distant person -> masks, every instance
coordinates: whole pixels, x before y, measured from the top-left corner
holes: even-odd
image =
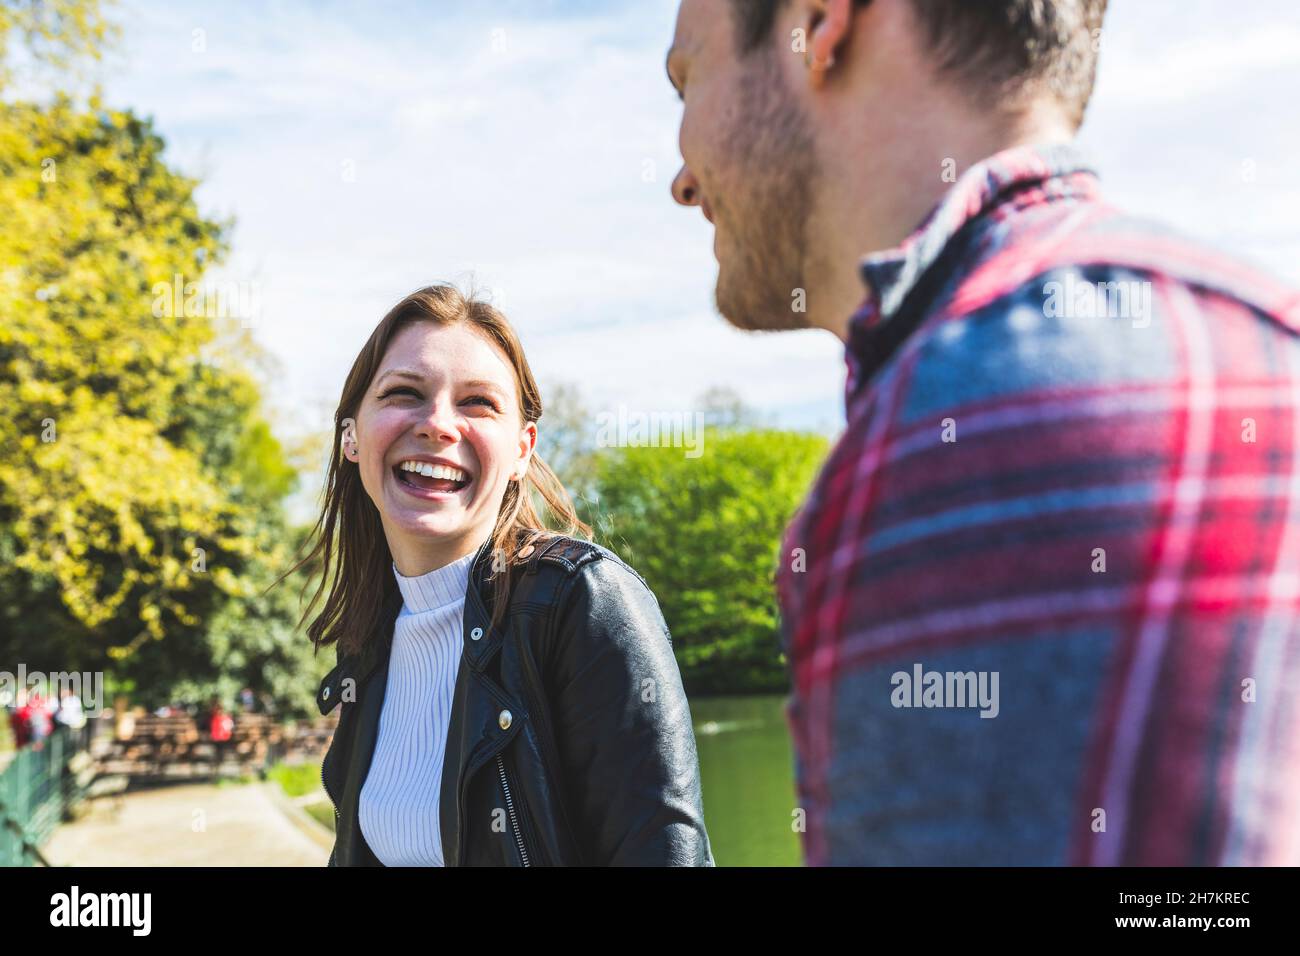
[[[229,745],[232,738],[235,723],[233,717],[225,712],[219,701],[212,700],[208,721],[208,729],[210,738],[215,745],[216,756],[215,761],[218,770],[224,762]]]
[[[82,701],[76,693],[69,689],[63,689],[60,693],[60,698],[56,718],[59,723],[74,729],[79,729],[85,725],[86,718]]]
[[[59,701],[54,714],[54,720],[57,727],[64,728],[68,741],[81,741],[80,732],[87,726],[87,720],[80,696],[67,687],[59,689]]]
[[[26,704],[21,710],[23,715],[20,719],[26,724],[28,742],[34,751],[43,749],[54,728],[51,712],[43,695],[35,690],[28,695]]]
[[[1243,865],[1300,863],[1300,730],[1291,716],[1300,700],[1300,294],[1255,268],[1114,208],[1073,143],[1093,87],[1106,0],[683,0],[667,69],[684,100],[674,197],[713,223],[719,312],[740,329],[827,329],[846,346],[846,428],[785,537],[778,580],[804,851],[808,864],[963,865]]]
[[[20,749],[28,745],[31,739],[31,725],[27,691],[20,687],[16,692],[15,700],[9,715],[11,731],[13,736],[15,749]]]
[[[114,710],[114,735],[116,740],[123,741],[132,739],[134,735],[137,716],[128,706],[125,698],[118,698]]]

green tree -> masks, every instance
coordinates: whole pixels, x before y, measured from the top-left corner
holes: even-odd
[[[640,572],[656,594],[666,618],[687,689],[693,693],[783,691],[788,683],[781,656],[773,579],[781,536],[827,452],[827,440],[819,435],[773,430],[727,430],[711,428],[705,430],[702,455],[689,459],[681,448],[639,447],[608,449],[598,456],[594,467],[598,504],[588,515],[600,540]]]
[[[297,475],[266,421],[254,372],[259,355],[239,321],[204,296],[203,276],[225,256],[229,225],[201,215],[193,197],[197,183],[170,168],[152,122],[91,97],[83,104],[59,94],[47,102],[0,102],[0,327],[0,507],[0,661],[24,661],[44,669],[107,670],[110,683],[133,689],[148,704],[188,689],[194,697],[247,685],[310,703],[314,670],[305,638],[294,633],[296,591],[262,592],[288,562],[292,543],[282,508]],[[61,0],[53,3],[0,2],[0,68],[14,38],[25,38],[39,60],[95,54],[104,30],[98,4]]]

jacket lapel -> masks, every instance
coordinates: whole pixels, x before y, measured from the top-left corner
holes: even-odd
[[[480,590],[484,585],[490,562],[492,540],[490,536],[480,548],[471,567],[462,620],[462,659],[458,667],[444,754],[439,806],[444,866],[458,866],[460,862],[463,797],[460,790],[468,760],[480,735],[477,729],[477,721],[465,719],[469,701],[469,669],[466,665],[471,659],[471,648],[483,642],[488,623],[483,597]]]
[[[459,866],[460,841],[461,837],[460,827],[461,799],[459,785],[467,754],[472,748],[474,740],[468,739],[467,724],[461,717],[466,707],[467,689],[466,669],[462,666],[458,669],[444,754],[439,804],[439,819],[442,842],[444,866]]]
[[[359,823],[360,793],[366,779],[373,756],[386,690],[388,665],[391,649],[391,629],[388,637],[383,641],[373,660],[361,669],[358,679],[358,704],[362,709],[358,714],[357,733],[353,743],[354,749],[349,771],[354,778],[345,789],[351,805],[340,811],[346,814],[353,831],[356,847],[362,861],[374,856],[365,843]],[[360,690],[363,683],[367,685],[365,693]]]
[[[464,607],[462,633],[463,653],[457,676],[445,749],[439,806],[445,866],[459,866],[463,857],[464,790],[471,775],[517,731],[526,715],[483,670],[502,643],[501,628],[490,628],[491,608],[488,575],[491,568],[491,538],[481,546],[472,568]],[[500,727],[500,713],[507,709],[513,713],[509,730]]]

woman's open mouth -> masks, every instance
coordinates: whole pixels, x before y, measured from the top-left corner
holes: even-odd
[[[396,481],[408,491],[420,497],[435,498],[457,493],[468,487],[472,480],[467,472],[462,469],[451,466],[407,459],[392,468]]]

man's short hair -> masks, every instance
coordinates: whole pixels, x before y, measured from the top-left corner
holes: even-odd
[[[1051,92],[1068,111],[1077,129],[1082,122],[1095,80],[1099,36],[1108,0],[910,0],[930,51],[935,57],[941,74],[993,96],[1013,96],[1022,91],[1044,89]],[[755,50],[769,39],[776,17],[789,0],[731,0],[740,54]],[[861,7],[872,0],[854,0]]]

